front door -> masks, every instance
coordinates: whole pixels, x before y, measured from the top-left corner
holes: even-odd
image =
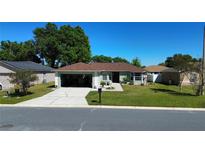
[[[115,83],[119,83],[119,72],[112,72],[112,82]]]

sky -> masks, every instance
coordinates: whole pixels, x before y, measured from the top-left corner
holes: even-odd
[[[114,57],[119,56],[128,59],[130,62],[133,58],[138,57],[143,65],[156,65],[166,60],[166,57],[174,55],[176,53],[189,54],[194,57],[198,58],[202,56],[203,46],[203,28],[205,23],[200,22],[190,23],[172,23],[154,22],[152,23],[146,22],[147,23],[139,22],[86,22],[82,23],[82,22],[75,23],[69,22],[63,23],[54,23],[59,26],[66,25],[77,26],[81,26],[84,30],[89,39],[91,47],[92,55],[104,55]],[[19,42],[28,40],[33,39],[33,30],[38,27],[44,27],[46,23],[38,22],[28,22],[30,23],[22,22],[12,23],[0,22],[0,41],[5,40],[15,41]]]

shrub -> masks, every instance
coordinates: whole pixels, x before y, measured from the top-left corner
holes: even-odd
[[[101,81],[100,84],[103,88],[106,84],[106,82],[105,81]]]
[[[24,95],[27,94],[27,91],[30,86],[30,83],[35,81],[39,79],[38,78],[36,75],[29,71],[18,71],[15,73],[10,74],[10,79],[11,77],[10,83],[18,85],[20,89]]]
[[[127,84],[129,81],[130,83],[130,78],[126,77],[125,78],[124,76],[123,81],[122,83]]]

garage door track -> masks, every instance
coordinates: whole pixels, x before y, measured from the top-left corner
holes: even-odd
[[[31,100],[26,101],[16,104],[16,106],[32,106],[41,107],[39,106],[46,107],[54,106],[57,107],[67,107],[84,106],[88,106],[88,104],[86,98],[85,98],[89,92],[90,92],[91,88],[74,88],[68,87],[70,88],[59,88],[41,97],[36,98]]]

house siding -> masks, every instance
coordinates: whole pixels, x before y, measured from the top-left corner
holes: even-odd
[[[14,87],[14,85],[10,83],[10,79],[9,74],[5,74],[4,72],[4,74],[0,73],[0,83],[2,87],[2,90],[8,89]]]
[[[14,73],[15,72],[11,70],[4,67],[0,65],[0,74]]]
[[[162,79],[161,78],[161,73],[159,72],[152,72],[147,74],[148,78],[147,81],[150,82],[155,82],[160,83]]]
[[[39,84],[44,83],[51,82],[55,80],[55,73],[38,73],[36,74],[38,78],[38,80],[33,83],[35,84]]]
[[[9,74],[11,73],[0,73],[0,83],[2,87],[2,91],[3,90],[9,89],[15,87],[13,86],[15,85],[10,83],[10,79]],[[54,81],[55,77],[55,74],[53,73],[45,73],[47,74],[40,73],[35,74],[37,75],[38,79],[37,81],[33,82],[33,84],[39,84],[43,83],[44,78],[45,79],[45,83]]]

